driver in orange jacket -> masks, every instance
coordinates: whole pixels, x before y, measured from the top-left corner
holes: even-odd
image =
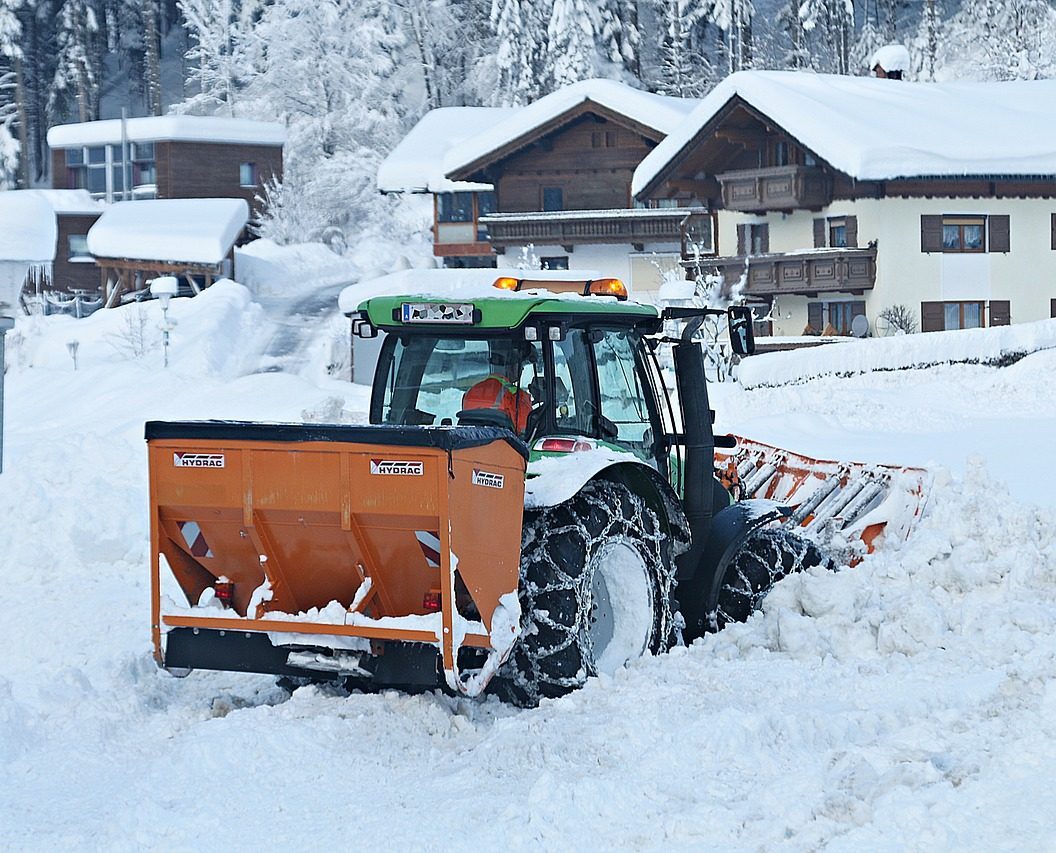
[[[463,397],[462,409],[478,409],[489,408],[504,412],[510,419],[511,423],[518,434],[524,434],[532,407],[532,400],[527,391],[519,388],[506,377],[497,373],[493,373],[470,388]]]

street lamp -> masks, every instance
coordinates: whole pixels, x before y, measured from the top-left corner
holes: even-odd
[[[168,311],[171,298],[178,294],[178,279],[173,276],[164,276],[153,279],[150,284],[150,293],[160,301],[163,314],[163,333],[164,367],[168,368],[168,359],[169,337],[171,327],[168,318]]]
[[[4,343],[6,332],[12,329],[14,325],[14,320],[8,317],[0,316],[0,472],[2,472],[3,466],[3,433],[4,411],[3,402],[4,392],[5,352]]]

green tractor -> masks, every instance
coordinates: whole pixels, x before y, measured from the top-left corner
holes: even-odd
[[[384,336],[372,389],[370,423],[411,427],[504,430],[524,444],[528,459],[523,518],[508,520],[520,526],[520,635],[488,688],[521,705],[567,693],[598,673],[612,672],[637,655],[661,652],[748,617],[775,582],[791,572],[828,562],[820,548],[785,525],[794,509],[766,499],[736,500],[716,471],[716,447],[733,453],[735,438],[713,434],[702,348],[695,335],[708,314],[726,317],[733,351],[745,357],[754,351],[752,313],[746,307],[666,309],[630,302],[618,281],[546,283],[500,278],[495,294],[463,301],[415,295],[370,298],[349,315],[357,338]],[[671,343],[678,395],[668,390],[657,354],[662,343]],[[666,319],[685,324],[677,340],[663,337]]]

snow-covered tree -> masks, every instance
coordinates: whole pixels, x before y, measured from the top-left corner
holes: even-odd
[[[799,7],[799,15],[804,32],[815,36],[828,51],[828,67],[837,74],[850,74],[850,42],[854,25],[854,13],[852,0],[801,0]]]
[[[967,0],[945,26],[939,40],[938,63],[943,69],[937,76],[955,78],[1006,80],[1017,79],[1035,79],[1056,76],[1056,9],[1046,0]]]
[[[181,111],[221,111],[233,116],[241,78],[249,72],[250,61],[247,55],[247,32],[240,24],[238,0],[178,0],[178,4],[191,38],[191,45],[187,55],[190,79],[198,87],[198,93],[180,107]]]
[[[659,42],[658,73],[655,88],[663,94],[681,97],[701,97],[714,85],[714,73],[711,63],[700,47],[696,32],[706,10],[697,0],[657,0],[657,10],[662,26]]]
[[[531,0],[493,0],[490,18],[496,39],[496,87],[489,102],[497,106],[510,106],[523,104],[536,99],[545,92],[542,80],[547,41],[547,25],[550,18],[549,7],[545,1],[537,4]]]
[[[601,40],[602,24],[602,6],[595,0],[554,0],[553,7],[547,30],[548,37],[545,69],[547,80],[555,89],[598,75],[598,44]],[[610,6],[603,9],[608,16],[614,13]]]
[[[97,118],[101,68],[99,39],[100,23],[95,4],[92,0],[63,0],[57,23],[57,45],[58,49],[51,101],[52,109],[62,115],[65,111],[65,106],[71,93],[75,101],[78,120],[83,122]]]
[[[21,46],[22,28],[17,13],[23,0],[0,0],[0,189],[14,188],[20,178],[24,186],[28,185],[27,148],[25,141],[27,130],[24,87],[22,81],[22,67],[23,51]],[[16,140],[15,126],[21,139]]]
[[[924,0],[921,19],[917,33],[910,46],[911,54],[914,58],[914,66],[917,70],[920,79],[931,81],[935,79],[936,66],[938,58],[940,31],[942,24],[938,7],[938,0]]]
[[[710,0],[700,6],[699,16],[715,26],[723,32],[724,52],[726,56],[727,71],[731,73],[751,67],[753,51],[752,25],[754,10],[751,0]]]

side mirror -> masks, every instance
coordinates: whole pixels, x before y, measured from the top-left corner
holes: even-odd
[[[728,310],[729,335],[733,352],[742,356],[752,355],[755,351],[754,328],[754,315],[752,309],[747,306],[731,306]]]
[[[367,318],[361,316],[352,319],[351,329],[353,336],[365,339],[372,339],[378,336],[378,329],[370,323]]]

